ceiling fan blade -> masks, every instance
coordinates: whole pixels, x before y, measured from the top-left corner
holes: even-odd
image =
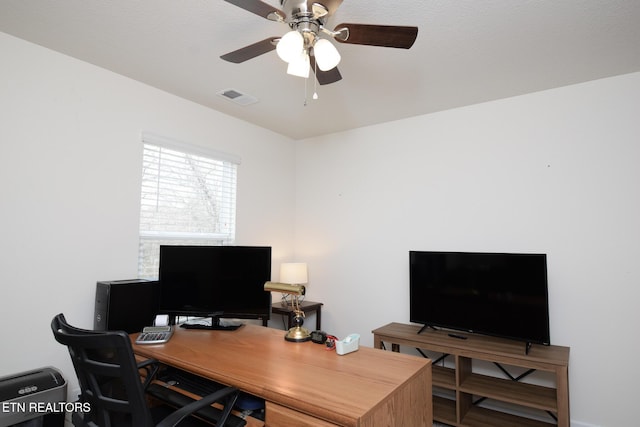
[[[240,63],[269,52],[275,49],[279,37],[271,37],[234,51],[221,56],[221,59],[234,63]]]
[[[277,21],[284,20],[286,17],[284,13],[278,9],[271,6],[259,0],[224,0],[236,6],[260,16],[266,19]]]
[[[402,26],[374,25],[346,23],[335,26],[335,30],[338,34],[334,38],[339,42],[343,43],[409,49],[417,39],[418,27]]]
[[[334,83],[342,79],[342,77],[337,67],[327,71],[323,71],[317,68],[314,56],[310,56],[310,66],[316,75],[317,80],[320,85],[325,85],[329,84]]]

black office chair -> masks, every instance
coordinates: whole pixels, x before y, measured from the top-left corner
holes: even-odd
[[[60,343],[67,346],[81,387],[80,402],[85,403],[89,411],[75,412],[72,416],[73,426],[102,427],[143,427],[196,426],[211,425],[189,416],[200,410],[208,410],[213,403],[217,402],[225,405],[215,425],[221,427],[225,425],[239,392],[234,387],[226,387],[176,410],[163,405],[149,408],[145,391],[153,379],[158,369],[158,361],[152,360],[136,363],[129,336],[123,331],[93,331],[76,328],[68,324],[63,314],[59,314],[52,319],[51,327],[56,340]],[[141,369],[147,370],[144,383],[141,377]]]

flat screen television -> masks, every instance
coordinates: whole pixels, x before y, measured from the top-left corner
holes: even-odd
[[[264,283],[271,280],[271,247],[237,246],[190,246],[162,245],[160,249],[159,276],[160,291],[159,312],[174,316],[188,316],[211,317],[216,324],[220,318],[252,318],[269,319],[271,308],[271,293],[264,291]]]
[[[550,345],[547,271],[546,254],[454,252],[410,251],[410,321],[428,326],[484,334],[526,342],[528,348],[532,343]]]

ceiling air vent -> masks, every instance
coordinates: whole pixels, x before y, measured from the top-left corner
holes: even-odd
[[[246,106],[258,102],[258,99],[254,97],[240,92],[234,89],[226,89],[217,93],[224,98],[242,106]]]

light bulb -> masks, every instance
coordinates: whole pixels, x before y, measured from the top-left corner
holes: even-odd
[[[277,44],[276,49],[278,56],[284,61],[288,63],[292,61],[296,56],[298,56],[303,49],[304,45],[304,40],[302,35],[296,30],[292,30],[284,35]]]
[[[309,77],[310,67],[310,62],[308,54],[306,51],[303,51],[290,61],[287,70],[288,74],[300,77],[307,78]]]
[[[320,39],[316,41],[314,48],[314,52],[317,65],[320,70],[325,71],[331,70],[337,66],[341,59],[340,54],[332,43],[325,39]]]

